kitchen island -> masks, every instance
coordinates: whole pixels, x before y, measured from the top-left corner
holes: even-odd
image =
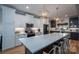
[[[48,46],[57,41],[58,40],[59,40],[67,36],[69,34],[65,33],[51,33],[53,34],[48,34],[36,36],[27,38],[21,38],[19,39],[23,45],[24,45],[26,49],[25,48],[25,53],[27,50],[27,53],[32,53],[33,54]],[[39,54],[39,53],[38,52],[38,54]]]

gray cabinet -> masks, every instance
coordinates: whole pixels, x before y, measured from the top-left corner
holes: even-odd
[[[79,28],[79,21],[78,16],[74,17],[70,17],[69,20],[69,27],[72,28]]]
[[[72,28],[79,28],[79,21],[78,16],[74,16],[76,17],[70,17],[69,22],[69,27]],[[79,40],[79,32],[71,32],[70,34],[70,38],[75,40]]]
[[[70,33],[70,38],[74,40],[79,40],[79,33],[75,32],[71,32],[73,33]]]
[[[51,28],[56,27],[56,21],[55,20],[51,20],[49,21],[50,23]]]

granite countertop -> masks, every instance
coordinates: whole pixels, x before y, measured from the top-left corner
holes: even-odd
[[[18,39],[22,42],[20,43],[23,43],[24,46],[28,48],[28,50],[32,53],[34,53],[42,49],[43,48],[44,48],[49,45],[53,43],[58,40],[59,40],[64,37],[68,35],[67,33],[51,33],[53,34],[49,34],[41,35],[37,36],[28,38],[22,38]]]

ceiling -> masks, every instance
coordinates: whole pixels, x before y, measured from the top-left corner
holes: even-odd
[[[73,4],[46,4],[44,5],[46,9],[47,7],[47,9],[49,13],[48,12],[50,18],[51,17],[52,18],[57,15],[57,11],[56,8],[59,7],[58,11],[59,17],[63,17],[67,14],[69,16],[77,15],[77,13],[76,6]],[[41,14],[41,10],[43,9],[43,5],[41,4],[11,4],[9,5],[17,9],[25,12],[29,12],[34,14],[39,15]],[[26,9],[26,6],[29,6],[29,9]]]

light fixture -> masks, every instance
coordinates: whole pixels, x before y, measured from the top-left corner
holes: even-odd
[[[29,6],[26,6],[26,9],[29,9]]]
[[[47,10],[43,10],[41,16],[44,17],[48,17],[48,11]]]
[[[65,18],[68,18],[68,14],[65,14]]]
[[[56,8],[57,12],[57,16],[53,18],[57,21],[61,20],[60,19],[58,13],[58,11],[59,7]]]
[[[41,17],[46,18],[48,18],[48,11],[46,7],[44,6],[46,5],[43,5],[43,9],[41,13]]]
[[[42,20],[43,24],[48,24],[49,23],[48,20],[49,22],[48,11],[45,5],[43,5],[43,8],[41,10],[40,17]]]

